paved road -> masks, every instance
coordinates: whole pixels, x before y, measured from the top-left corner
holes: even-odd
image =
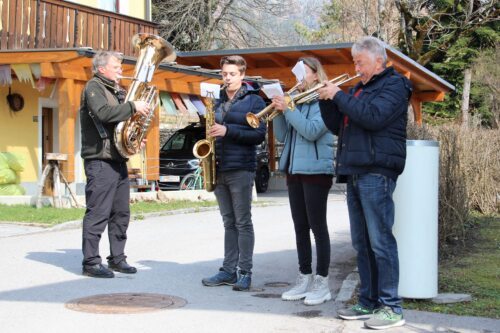
[[[278,297],[285,289],[282,283],[294,283],[297,267],[294,237],[286,193],[271,193],[260,197],[260,201],[273,201],[274,205],[254,207],[253,214],[256,236],[253,287],[251,292],[233,292],[230,287],[203,287],[200,282],[202,277],[214,274],[221,264],[223,249],[223,232],[218,210],[209,210],[203,212],[151,217],[131,223],[127,248],[128,260],[140,269],[136,275],[117,274],[115,279],[94,279],[81,276],[81,230],[75,223],[72,227],[45,231],[7,227],[0,229],[1,274],[0,279],[0,332],[267,332],[367,332],[362,321],[341,321],[334,316],[341,303],[331,301],[318,306],[306,306],[299,302],[283,302]],[[75,299],[95,295],[114,293],[155,293],[180,297],[188,302],[181,308],[134,314],[100,314],[80,312],[66,308],[65,304]],[[332,247],[332,263],[330,271],[330,285],[335,297],[348,273],[354,268],[354,254],[350,244],[347,210],[342,196],[332,194],[329,200],[328,216]],[[404,328],[392,328],[389,332],[499,332],[500,321],[490,319],[441,315],[412,311],[405,311],[408,323]],[[101,256],[107,256],[108,242],[104,236],[101,246]]]

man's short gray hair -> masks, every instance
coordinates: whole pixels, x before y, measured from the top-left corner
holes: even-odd
[[[108,63],[110,58],[113,57],[117,58],[120,62],[122,61],[123,57],[122,53],[113,51],[99,51],[94,55],[92,63],[93,65],[93,69],[92,69],[94,74],[98,73],[98,68],[106,66]]]
[[[385,68],[387,60],[387,55],[384,43],[378,39],[374,37],[368,36],[369,37],[364,37],[352,45],[351,54],[354,56],[362,52],[367,52],[375,58],[380,56],[383,60],[383,64]]]

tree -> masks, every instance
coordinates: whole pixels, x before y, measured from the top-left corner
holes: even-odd
[[[276,45],[271,34],[263,26],[261,21],[264,15],[275,19],[284,13],[293,0],[166,0],[153,0],[153,21],[159,23],[159,33],[173,44],[180,51],[207,50],[215,48],[238,48],[268,45]]]
[[[483,114],[486,119],[491,125],[492,128],[498,129],[500,124],[500,66],[498,65],[500,62],[500,45],[496,45],[495,49],[482,50],[472,65],[472,70],[476,83],[473,87],[472,95],[474,99],[482,101],[480,113]]]
[[[374,35],[389,43],[397,41],[398,28],[396,8],[393,1],[381,0],[374,1],[370,0],[330,0],[323,6],[323,13],[320,17],[320,27],[316,30],[311,30],[301,24],[297,24],[296,30],[309,41],[318,43],[327,42],[352,42],[365,35]]]
[[[399,41],[399,48],[405,53],[422,65],[437,61],[442,61],[446,54],[448,49],[454,45],[459,38],[472,35],[476,30],[498,21],[499,13],[498,1],[492,0],[394,0],[400,15],[401,27]]]

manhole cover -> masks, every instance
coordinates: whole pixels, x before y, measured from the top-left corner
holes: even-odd
[[[186,305],[187,301],[181,298],[174,296],[158,294],[142,293],[117,293],[115,294],[105,294],[86,297],[73,300],[66,303],[66,307],[71,310],[91,313],[108,314],[122,314],[141,313],[169,309],[179,308]]]
[[[281,287],[286,287],[290,285],[290,283],[286,282],[268,282],[270,283],[266,283],[265,286],[272,287],[280,288]]]

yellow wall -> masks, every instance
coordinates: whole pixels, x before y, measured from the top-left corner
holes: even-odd
[[[19,154],[23,159],[25,168],[21,175],[21,182],[36,182],[38,178],[38,161],[41,151],[38,147],[38,122],[34,122],[33,116],[36,120],[38,116],[38,103],[39,97],[46,97],[50,92],[53,87],[49,86],[41,94],[29,84],[24,83],[14,80],[11,87],[11,92],[21,94],[24,99],[24,108],[17,112],[11,112],[6,99],[8,94],[9,88],[5,86],[0,86],[0,151],[6,151]]]
[[[150,20],[146,15],[146,1],[150,2],[151,4],[151,0],[124,0],[120,0],[120,12],[121,14],[146,20]],[[99,3],[100,5],[100,0],[70,0],[73,2],[92,7],[96,8],[100,8]],[[104,0],[107,1],[115,1],[113,0]]]

